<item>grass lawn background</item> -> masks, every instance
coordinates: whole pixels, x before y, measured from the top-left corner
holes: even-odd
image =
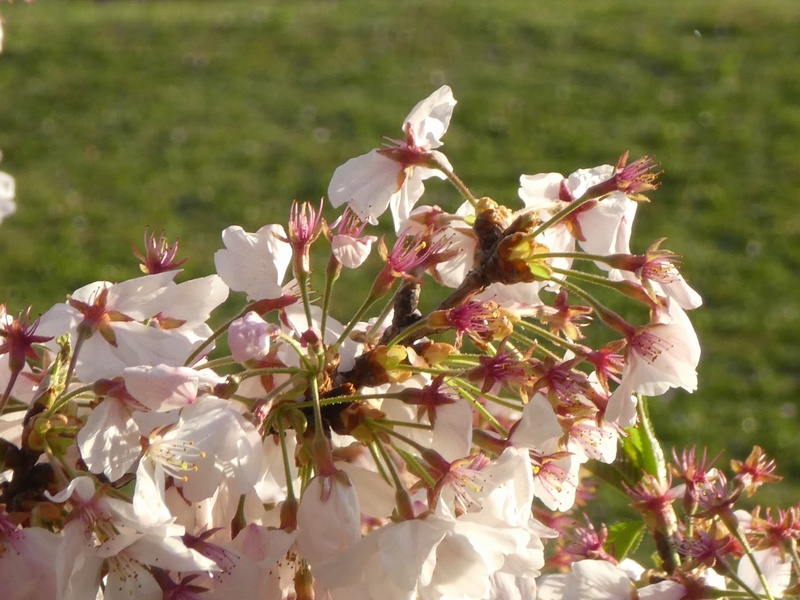
[[[515,204],[519,174],[571,170],[615,161],[622,152],[654,155],[664,168],[663,185],[638,212],[633,249],[643,252],[654,239],[668,237],[664,246],[684,255],[683,273],[705,298],[705,306],[692,315],[703,345],[699,390],[694,394],[675,393],[651,403],[656,426],[667,445],[700,443],[742,459],[756,442],[780,458],[780,472],[790,479],[783,501],[795,501],[799,483],[800,307],[800,69],[800,4],[793,0],[639,3],[620,0],[542,2],[529,0],[368,2],[364,0],[259,2],[231,0],[161,2],[37,0],[36,4],[0,4],[5,23],[5,51],[0,57],[0,168],[17,178],[19,211],[0,225],[0,298],[15,312],[32,305],[40,313],[78,287],[98,279],[121,280],[140,274],[130,251],[149,227],[182,239],[188,278],[211,273],[220,230],[232,223],[253,231],[265,223],[285,220],[291,199],[316,200],[325,194],[332,171],[347,159],[378,145],[383,135],[399,137],[401,121],[413,105],[443,83],[451,84],[458,102],[443,150],[474,193]],[[425,200],[454,209],[457,198],[447,185],[432,182]],[[375,260],[356,275],[364,288],[378,269]]]

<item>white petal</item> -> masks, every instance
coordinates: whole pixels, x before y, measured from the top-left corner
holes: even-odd
[[[217,272],[225,283],[233,290],[246,292],[249,300],[281,297],[283,292],[281,284],[291,259],[292,252],[290,245],[281,239],[286,239],[286,232],[281,225],[266,225],[254,233],[248,233],[238,226],[227,227],[221,234],[225,248],[216,252],[214,258]]]
[[[441,138],[448,128],[449,124],[456,101],[449,86],[444,85],[414,107],[403,122],[411,124],[416,144],[421,145],[426,144],[432,149],[439,147],[441,143]]]
[[[302,496],[297,516],[298,526],[297,546],[303,556],[313,565],[330,558],[344,551],[360,539],[360,512],[357,494],[352,483],[343,471],[331,477],[318,476],[312,479]]]
[[[111,398],[107,398],[90,412],[85,425],[78,433],[77,438],[82,458],[92,473],[105,473],[112,482],[123,476],[130,468],[141,453],[141,435],[135,423],[131,418],[130,411],[124,402]]]
[[[349,202],[351,208],[362,221],[377,223],[376,218],[385,212],[392,198],[401,188],[405,178],[401,164],[381,154],[375,149],[368,153],[351,159],[335,170],[328,188],[328,197],[335,208]]]
[[[163,310],[163,314],[169,317],[190,322],[202,322],[208,319],[212,310],[221,304],[228,298],[229,290],[220,276],[212,274],[208,276],[183,282],[175,286],[171,289],[167,298],[168,307]]]
[[[554,441],[563,436],[563,430],[551,405],[541,393],[536,393],[523,409],[522,417],[510,438],[515,447],[532,448],[543,452],[545,448],[551,448]]]
[[[333,236],[331,241],[332,251],[337,260],[346,268],[354,269],[362,265],[369,255],[371,251],[372,245],[378,238],[374,236],[365,236],[358,238],[338,234]]]

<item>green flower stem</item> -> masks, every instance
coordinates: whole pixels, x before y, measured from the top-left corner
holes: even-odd
[[[366,331],[366,337],[370,339],[374,336],[375,332],[386,319],[394,306],[395,300],[400,288],[398,288],[376,318],[375,323]]]
[[[717,556],[716,559],[715,568],[720,570],[736,584],[742,588],[742,597],[752,598],[755,600],[763,600],[763,596],[759,595],[740,578],[736,572],[723,557]],[[729,590],[723,597],[729,597],[730,593]],[[768,591],[768,597],[774,600]],[[764,589],[767,590],[766,586]]]
[[[91,337],[92,333],[89,329],[78,327],[75,345],[72,352],[63,387],[64,390],[68,390],[72,378],[74,374],[78,356],[85,341]]]
[[[479,413],[493,425],[497,431],[501,433],[504,437],[508,437],[508,430],[503,427],[491,413],[471,394],[462,388],[459,392],[472,406]],[[466,382],[459,381],[458,385]],[[482,394],[477,390],[478,394],[486,396]]]
[[[582,252],[546,252],[546,253],[535,254],[537,260],[555,258],[568,258],[576,260],[583,260],[595,262],[600,262],[604,264],[609,264],[608,256],[593,254]]]
[[[72,399],[82,394],[92,392],[93,390],[93,384],[88,384],[72,390],[64,394],[56,400],[47,412],[48,416],[51,416],[55,414]]]
[[[382,442],[376,436],[373,443],[381,454],[384,463],[389,471],[396,490],[395,496],[398,513],[401,518],[405,520],[410,520],[414,518],[413,506],[410,498],[402,480],[399,475],[395,464]]]
[[[231,365],[238,364],[236,360],[231,356],[227,356],[207,361],[201,364],[196,365],[191,368],[200,369],[214,369]]]
[[[535,347],[535,350],[540,353],[555,360],[560,360],[558,356],[552,351],[546,348],[541,345],[537,344],[536,340],[532,340],[520,332],[515,331],[511,334],[511,338],[528,346]]]
[[[397,447],[394,444],[393,447],[408,465],[410,471],[420,476],[427,486],[432,489],[436,486],[436,481],[431,476],[427,469],[425,468],[417,457],[409,452]],[[434,508],[432,505],[430,508]]]
[[[324,335],[326,328],[333,286],[340,276],[342,267],[335,256],[331,255],[326,273],[326,279],[322,302],[322,315],[320,328]]]
[[[294,492],[291,471],[291,467],[286,440],[286,433],[280,418],[277,423],[279,438],[284,466],[285,476],[287,488],[287,501],[295,503],[296,501],[296,497]]]
[[[432,156],[435,165],[447,178],[456,188],[466,201],[467,200],[473,208],[477,208],[477,200],[472,193],[464,183],[453,171],[449,169],[440,161],[434,156]]]
[[[2,397],[0,400],[0,415],[2,415],[10,397],[13,388],[15,384],[19,374],[21,373],[23,367],[21,367],[12,371]]]
[[[279,334],[279,337],[293,348],[306,369],[310,373],[316,373],[317,369],[310,361],[301,345],[291,336],[284,334]]]
[[[396,432],[393,428],[382,422],[372,419],[365,419],[365,422],[368,422],[371,428],[378,429],[402,441],[415,449],[421,453],[429,451],[429,449],[410,438],[400,433]]]
[[[731,518],[726,519],[722,514],[723,521],[726,525],[731,533],[742,546],[756,574],[768,600],[775,600],[764,574],[760,566],[754,556],[753,550],[739,526],[738,519],[731,513]]]
[[[417,337],[422,337],[426,334],[431,332],[431,329],[428,324],[426,319],[423,318],[406,328],[396,335],[388,342],[386,344],[387,347],[391,347],[398,344],[408,337],[410,337],[422,333]]]
[[[191,366],[194,362],[203,352],[210,345],[218,338],[229,329],[230,326],[233,322],[242,317],[252,310],[252,305],[248,305],[236,315],[224,323],[218,328],[191,353],[184,363],[184,366]]]
[[[412,428],[416,429],[425,430],[431,430],[432,426],[414,422],[410,422],[400,421],[388,419],[382,419],[381,422],[386,425],[392,426]]]
[[[534,239],[547,229],[561,221],[584,205],[596,200],[597,198],[585,197],[578,200],[571,202],[565,207],[559,211],[552,217],[537,227],[533,232],[527,235],[532,239]]]
[[[551,267],[553,273],[557,273],[597,285],[618,291],[622,293],[622,288],[628,286],[630,282],[620,281],[612,281],[605,277],[584,272],[567,269],[563,269]],[[562,280],[552,280],[558,283],[562,283]]]
[[[380,297],[371,292],[364,301],[355,314],[350,320],[342,333],[336,341],[331,347],[335,351],[340,346],[353,330],[361,319],[368,311],[380,298]]]
[[[379,473],[387,484],[392,485],[392,479],[390,474],[386,470],[383,465],[382,456],[378,447],[379,441],[375,440],[369,443],[368,448],[373,459],[375,465]]]
[[[637,404],[637,412],[639,419],[638,427],[642,435],[642,441],[648,446],[645,454],[650,456],[652,460],[651,468],[654,472],[649,473],[656,477],[662,489],[668,489],[669,483],[666,462],[660,443],[657,438],[647,408],[647,398],[639,396]],[[668,573],[672,573],[681,563],[674,541],[677,530],[677,518],[671,504],[666,504],[657,516],[657,529],[653,534],[659,554]]]
[[[459,378],[453,380],[456,385],[472,393],[483,397],[495,403],[508,408],[521,411],[523,407],[523,405],[487,392],[485,393],[480,390],[480,388],[468,381]]]
[[[308,290],[309,273],[302,273],[298,275],[296,272],[295,275],[299,284],[301,299],[307,321],[308,330],[313,328],[313,321],[311,311],[311,305]]]
[[[479,355],[465,354],[459,354],[455,355],[451,355],[442,362],[449,364],[453,364],[455,366],[461,366],[467,368],[471,368],[480,365]]]
[[[560,337],[550,332],[543,328],[528,321],[521,320],[516,323],[521,327],[533,332],[539,337],[545,338],[552,343],[572,352],[578,355],[582,355],[584,352],[583,348],[579,345],[569,340]]]
[[[236,375],[242,380],[254,377],[259,377],[264,375],[277,374],[296,374],[304,372],[296,368],[287,367],[283,368],[279,367],[266,367],[262,368],[251,369]]]

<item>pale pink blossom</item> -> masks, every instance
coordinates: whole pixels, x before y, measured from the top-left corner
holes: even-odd
[[[168,288],[163,299],[165,306],[159,314],[155,316],[151,324],[157,324],[164,329],[174,329],[179,328],[183,334],[197,341],[205,340],[212,332],[210,327],[206,323],[214,309],[227,300],[229,293],[229,289],[220,276],[211,274],[207,276],[182,282]],[[209,350],[213,349],[212,345]]]
[[[248,233],[238,226],[230,226],[221,233],[225,248],[216,252],[214,258],[217,272],[230,289],[246,293],[248,300],[273,299],[284,295],[281,286],[292,256],[292,250],[283,227],[279,225],[266,225],[254,233]]]
[[[342,471],[337,471],[331,475],[318,475],[311,480],[303,493],[297,514],[298,535],[297,540],[297,547],[303,557],[313,566],[342,553],[361,538],[361,518],[357,493],[348,475]]]
[[[636,598],[633,584],[624,571],[609,562],[598,560],[583,560],[573,564],[571,573],[550,575],[538,579],[537,600],[632,600]]]
[[[414,235],[427,233],[432,245],[442,245],[445,249],[430,270],[433,277],[443,285],[453,288],[458,288],[475,265],[475,255],[477,247],[477,239],[472,226],[467,223],[467,219],[473,218],[475,213],[474,208],[467,201],[453,214],[448,214],[437,206],[419,206],[410,213],[409,218],[399,226]]]
[[[169,478],[180,487],[187,500],[198,501],[212,497],[224,476],[234,483],[241,494],[252,491],[260,471],[260,437],[252,424],[235,411],[230,403],[211,397],[205,397],[183,409],[177,424],[158,428],[149,434],[146,446],[137,468],[133,504],[139,514],[150,515],[155,519],[169,518],[169,510],[165,501],[166,482]]]
[[[228,343],[233,357],[237,362],[244,363],[249,360],[261,358],[269,352],[270,346],[270,339],[276,331],[276,327],[266,321],[254,311],[250,311],[242,317],[233,321],[228,330]]]
[[[112,481],[116,481],[130,470],[141,453],[141,445],[142,435],[137,424],[132,418],[132,413],[135,408],[123,398],[108,396],[89,413],[84,425],[76,436],[81,456],[91,473],[103,473]]]
[[[558,440],[565,434],[561,426],[551,404],[543,394],[537,392],[523,408],[522,415],[509,439],[515,447],[528,448],[543,452],[548,452],[557,449]]]
[[[331,593],[334,599],[363,600],[374,598],[401,599],[420,598],[424,599],[445,598],[486,599],[492,586],[492,577],[499,572],[527,579],[531,585],[542,563],[541,550],[529,549],[532,533],[482,514],[467,514],[456,519],[447,513],[435,513],[423,518],[388,524],[370,533],[344,552],[316,566],[314,574]]]
[[[772,596],[778,598],[783,596],[790,583],[792,572],[792,564],[790,556],[780,548],[772,546],[767,548],[753,551],[753,556],[764,576]],[[745,556],[739,560],[737,575],[754,591],[758,594],[765,594],[763,586],[749,558]]]
[[[543,455],[533,460],[538,467],[534,476],[536,497],[550,510],[563,512],[568,510],[574,506],[577,489],[580,482],[579,473],[581,462],[575,455],[567,452],[560,452],[550,455]]]
[[[667,315],[662,315],[666,320],[635,329],[628,340],[621,383],[611,396],[605,414],[605,421],[625,427],[632,425],[636,419],[634,394],[653,396],[661,395],[671,388],[681,388],[690,393],[697,388],[697,368],[701,351],[697,336],[685,312],[675,303],[670,303]]]
[[[621,192],[613,192],[596,201],[588,203],[552,227],[555,236],[569,235],[572,239],[570,244],[573,248],[576,240],[585,252],[593,254],[628,253],[633,221],[636,213],[637,203]],[[527,208],[538,211],[542,220],[546,220],[571,203],[581,198],[589,188],[609,179],[615,171],[609,164],[591,169],[580,169],[566,178],[557,173],[521,176],[519,194]],[[573,251],[569,249],[551,249],[551,251]],[[600,268],[609,269],[601,263],[597,263]],[[569,267],[569,259],[556,259],[565,261]],[[554,262],[555,267],[563,264]]]
[[[377,149],[348,161],[335,170],[328,189],[328,197],[335,208],[348,202],[351,209],[363,220],[376,224],[377,218],[389,207],[392,211],[396,229],[408,218],[409,213],[424,191],[423,181],[433,176],[444,179],[444,174],[434,165],[438,163],[449,170],[453,170],[444,155],[435,149],[442,145],[441,138],[447,129],[456,102],[449,87],[443,86],[413,108],[405,120],[403,128],[404,139],[387,148]]]
[[[63,540],[54,563],[58,586],[57,597],[67,600],[81,600],[94,597],[100,587],[103,573],[107,572],[104,582],[104,598],[114,600],[134,597],[139,598],[160,597],[161,590],[147,567],[153,565],[168,570],[183,572],[220,570],[215,563],[187,547],[181,539],[185,529],[169,522],[152,521],[145,525],[131,504],[96,493],[94,482],[89,477],[78,477],[70,482],[67,487],[50,499],[56,503],[71,502],[72,514],[62,533]]]
[[[128,367],[123,371],[122,376],[127,391],[136,401],[148,410],[163,412],[186,406],[194,403],[198,396],[202,387],[206,390],[211,390],[213,386],[225,380],[221,377],[208,370],[197,370],[192,368],[159,364],[152,366],[142,366]]]
[[[574,421],[568,433],[567,449],[585,460],[592,459],[609,464],[615,460],[617,452],[619,434],[617,428],[606,422],[598,423],[596,419],[584,418]]]
[[[0,582],[2,582],[2,596],[4,600],[28,600],[34,598],[57,598],[56,574],[54,568],[63,541],[62,537],[42,527],[19,528],[13,524],[4,511],[0,508]]]
[[[354,269],[362,265],[370,254],[373,243],[378,240],[376,236],[362,234],[367,223],[360,222],[358,217],[348,206],[342,216],[335,223],[335,232],[331,239],[332,254],[345,268]]]
[[[178,271],[171,271],[112,284],[108,282],[96,282],[83,287],[73,293],[67,303],[55,305],[41,317],[38,334],[55,337],[69,332],[74,344],[80,336],[85,337],[77,358],[76,371],[78,378],[85,382],[118,376],[127,366],[164,364],[176,366],[181,365],[191,353],[195,340],[179,328],[163,329],[145,323],[169,307],[171,289],[175,286],[172,280]]]

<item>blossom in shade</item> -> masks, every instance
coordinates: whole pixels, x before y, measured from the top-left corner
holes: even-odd
[[[180,536],[184,535],[184,528],[167,521],[151,520],[146,524],[141,521],[142,515],[135,512],[129,503],[105,496],[104,490],[96,490],[92,478],[81,476],[71,481],[60,493],[50,497],[53,503],[70,503],[71,514],[63,532],[63,539],[51,567],[56,573],[59,594],[52,596],[69,600],[94,598],[103,580],[104,584],[104,599],[121,600],[127,598],[161,598],[161,589],[148,567],[152,565],[185,573],[220,570],[213,561],[186,547]]]
[[[64,538],[41,527],[18,528],[9,518],[5,511],[0,507],[0,581],[2,581],[2,596],[4,600],[27,600],[33,598],[56,598],[57,581],[54,567]]]
[[[631,600],[635,599],[633,583],[621,568],[604,560],[585,560],[574,563],[571,572],[564,574],[548,575],[539,579],[537,600]]]
[[[336,470],[332,475],[319,475],[311,480],[303,493],[297,514],[297,524],[298,528],[297,547],[301,554],[312,566],[341,553],[358,541],[361,536],[361,521],[358,498],[353,483],[345,472]]]
[[[266,356],[270,348],[270,338],[276,330],[275,326],[266,322],[260,315],[253,311],[250,311],[243,316],[233,321],[228,330],[228,342],[233,358],[240,363]]]

